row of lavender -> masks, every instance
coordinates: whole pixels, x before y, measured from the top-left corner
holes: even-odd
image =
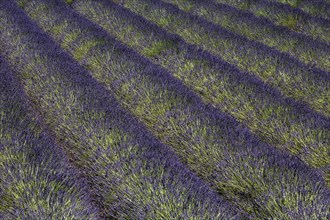
[[[92,201],[89,195],[89,190],[86,183],[74,169],[70,167],[69,162],[52,136],[47,132],[42,124],[42,120],[35,111],[33,111],[32,104],[28,99],[7,63],[0,56],[0,219],[71,219],[75,218],[82,219],[96,219],[98,211]]]
[[[280,53],[272,48],[248,39],[244,37],[233,33],[201,18],[182,11],[172,5],[156,0],[141,1],[137,0],[130,0],[122,2],[122,5],[162,27],[169,32],[177,34],[189,43],[197,45],[201,48],[209,51],[215,55],[236,66],[243,71],[248,71],[257,75],[269,84],[279,88],[287,96],[306,102],[313,108],[329,117],[330,113],[329,99],[330,95],[330,75],[326,72],[303,64],[287,54]],[[327,60],[327,55],[320,55],[316,54],[313,56],[320,56]]]
[[[285,217],[298,218],[315,213],[316,217],[322,218],[327,215],[326,209],[328,202],[325,197],[320,199],[314,208],[309,205],[298,205],[313,194],[304,194],[301,189],[307,187],[321,187],[327,195],[328,189],[324,186],[323,181],[313,174],[313,171],[306,167],[296,158],[280,152],[270,146],[263,144],[245,128],[229,117],[205,105],[193,94],[167,72],[154,65],[128,48],[122,45],[94,24],[83,18],[68,8],[60,1],[32,1],[24,5],[24,10],[66,50],[92,73],[93,77],[114,93],[119,102],[145,123],[149,130],[163,142],[172,148],[189,167],[237,206],[254,217],[266,218],[271,216],[281,218]],[[297,210],[289,205],[288,201],[295,201]],[[304,178],[307,172],[311,175],[309,180]],[[299,198],[300,193],[307,196],[303,199]],[[282,211],[278,211],[281,207],[285,207]]]
[[[330,43],[329,28],[329,23],[328,12],[330,4],[323,2],[318,4],[310,2],[305,5],[311,5],[321,8],[317,11],[317,15],[320,15],[326,18],[311,15],[301,10],[294,7],[269,0],[238,1],[234,0],[212,0],[212,1],[231,5],[244,11],[250,12],[260,17],[268,19],[275,24],[290,28],[291,29],[302,34],[309,36],[315,39],[318,39]]]
[[[85,15],[96,23],[101,25],[106,31],[141,54],[170,71],[176,77],[182,81],[202,98],[204,102],[214,105],[217,109],[226,111],[245,124],[255,133],[269,143],[279,148],[288,150],[299,157],[312,167],[322,168],[328,171],[330,162],[328,155],[329,135],[329,120],[293,100],[286,99],[277,91],[263,83],[257,78],[236,69],[226,63],[207,53],[200,51],[195,47],[187,44],[183,41],[168,34],[149,22],[125,9],[107,1],[92,2],[88,1],[77,1],[72,5],[74,9]],[[47,12],[47,14],[40,12],[36,19],[50,32],[56,35],[56,26],[49,24],[58,17],[57,12]],[[65,36],[57,36],[65,47],[70,39],[70,32],[75,34],[75,29],[71,27],[63,27],[62,32],[69,33]],[[95,63],[87,55],[84,61],[91,69],[100,68],[101,62]],[[39,8],[34,5],[25,9],[31,13]],[[107,74],[106,64],[103,70]],[[100,40],[96,37],[92,41]]]
[[[264,44],[268,46],[273,47],[282,52],[286,52],[300,60],[302,62],[309,65],[315,63],[317,67],[323,68],[329,70],[329,60],[325,58],[330,52],[330,48],[329,44],[318,41],[284,27],[276,25],[267,19],[261,18],[254,15],[254,14],[243,11],[229,5],[216,3],[211,0],[206,1],[182,0],[163,0],[166,2],[170,3],[189,13],[202,17],[211,22],[227,29],[233,32]],[[325,27],[322,36],[327,36],[326,31],[330,31]]]
[[[110,92],[97,82],[53,41],[34,24],[18,6],[10,1],[1,1],[0,8],[1,21],[0,40],[3,49],[2,53],[17,72],[17,77],[23,86],[25,92],[39,110],[45,123],[59,142],[75,167],[79,169],[88,184],[90,197],[99,209],[97,218],[142,219],[172,219],[180,216],[185,219],[195,218],[200,219],[243,219],[247,217],[232,205],[225,201],[206,184],[184,166],[168,147],[151,136],[144,126],[122,109]],[[64,217],[84,219],[93,219],[93,215],[87,216],[88,205],[78,201],[70,208],[70,201],[82,195],[67,187],[57,186],[57,182],[38,181],[29,185],[24,185],[19,181],[13,180],[13,184],[18,184],[18,191],[26,191],[36,204],[32,204],[31,208],[38,214],[45,209],[48,216],[44,218],[40,215],[30,215],[29,209],[18,213],[16,208],[10,209],[5,205],[0,208],[9,212],[4,218],[60,219]],[[54,198],[60,200],[58,209],[51,208],[52,201],[42,195],[38,195],[37,186],[41,183]],[[53,168],[44,172],[45,177],[57,169],[63,170],[62,163],[56,163]],[[14,195],[17,199],[15,205],[23,209],[27,206],[25,201]],[[44,166],[50,158],[46,155],[40,155],[39,160],[45,160]],[[18,176],[22,178],[24,172],[29,172],[22,166]],[[23,163],[26,158],[22,154],[16,164]],[[31,173],[31,178],[37,178],[36,173]],[[1,187],[6,187],[7,182],[1,182]],[[70,209],[66,215],[62,215],[66,211],[66,207]],[[6,100],[4,105],[10,104],[10,100]],[[1,196],[6,192],[1,188]],[[82,187],[78,189],[86,192]],[[44,198],[47,202],[41,203]],[[24,125],[16,125],[24,128]],[[60,195],[56,195],[57,189]]]
[[[301,10],[313,16],[321,17],[326,19],[330,19],[330,1],[328,0],[272,0],[270,1],[281,3],[285,5],[284,7],[298,9],[298,11]]]

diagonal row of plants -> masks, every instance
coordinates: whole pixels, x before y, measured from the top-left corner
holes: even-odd
[[[236,35],[222,28],[190,14],[161,1],[153,0],[144,1],[136,0],[124,1],[123,5],[131,10],[162,27],[168,31],[179,35],[188,42],[199,46],[207,50],[220,57],[226,61],[235,65],[244,71],[248,71],[257,75],[270,84],[280,88],[282,92],[288,96],[302,100],[320,112],[328,116],[330,115],[329,96],[329,73],[320,71],[301,64],[287,54],[283,54],[261,44],[248,40],[240,35]],[[316,57],[323,57],[325,65],[329,65],[328,54],[318,54],[314,51],[309,52],[313,54],[310,62],[319,59]],[[329,66],[324,69],[329,70]]]
[[[40,31],[17,6],[11,2],[2,2],[0,9],[1,19],[0,39],[7,59],[17,70],[17,75],[29,97],[41,111],[45,122],[63,144],[65,152],[72,157],[73,162],[84,174],[90,185],[93,198],[103,206],[100,212],[101,216],[108,219],[112,216],[121,219],[172,219],[177,217],[203,219],[230,219],[234,218],[245,219],[244,214],[239,210],[225,201],[206,184],[184,166],[167,146],[157,140],[136,120],[120,107],[115,98],[51,40],[49,36]],[[74,197],[73,190],[61,191],[70,198]]]
[[[328,204],[326,195],[328,191],[322,179],[295,157],[275,149],[271,146],[263,144],[258,138],[250,134],[248,130],[231,118],[205,105],[179,81],[176,80],[165,71],[121,44],[92,23],[76,14],[58,1],[32,1],[24,5],[24,10],[48,33],[56,39],[76,60],[89,69],[95,79],[107,88],[112,91],[121,104],[129,110],[143,122],[152,133],[176,152],[188,167],[209,183],[220,193],[243,210],[256,218],[266,218],[272,216],[280,218],[301,218],[306,210],[321,219],[327,212],[324,204]],[[302,205],[303,210],[294,208]]]
[[[279,148],[288,150],[299,157],[312,167],[322,168],[328,168],[330,163],[329,153],[329,139],[330,135],[328,131],[329,121],[310,111],[306,110],[302,106],[291,100],[284,101],[282,96],[256,79],[231,67],[227,64],[219,61],[215,64],[215,60],[199,51],[195,50],[184,42],[176,39],[128,11],[115,5],[102,2],[76,1],[73,7],[103,27],[106,31],[154,62],[171,71],[173,75],[181,80],[190,88],[200,95],[205,102],[213,104],[220,110],[226,111],[245,124],[255,133],[264,140]],[[106,68],[106,64],[101,68],[102,62],[95,63],[93,59],[87,57],[86,62],[90,69]],[[73,28],[63,26],[65,33],[77,33]],[[70,34],[62,39],[64,47],[70,39]],[[48,28],[55,35],[56,29]],[[55,18],[50,16],[47,11],[50,22]],[[43,16],[43,21],[47,22]]]
[[[40,124],[40,118],[36,118],[36,114],[31,110],[31,106],[16,78],[6,62],[0,56],[0,184],[0,219],[22,219],[26,218],[31,219],[62,219],[60,218],[71,219],[75,218],[84,219],[96,219],[97,215],[97,210],[89,197],[88,189],[81,178],[78,178],[79,174],[71,168],[64,154],[58,148],[57,144],[51,136],[44,130]]]
[[[330,2],[325,0],[272,0],[270,1],[281,3],[288,7],[289,7],[293,8],[290,10],[299,11],[301,10],[308,14],[312,16],[320,17],[326,19],[330,19]]]
[[[279,88],[287,96],[302,100],[318,111],[328,116],[330,115],[329,97],[330,97],[329,73],[312,68],[302,64],[288,55],[280,53],[273,49],[257,43],[248,40],[240,35],[236,35],[222,28],[200,18],[192,15],[161,1],[153,0],[144,1],[136,0],[128,0],[123,3],[124,6],[158,25],[171,33],[177,34],[187,41],[211,52],[215,55],[236,66],[242,70],[251,72],[259,76],[268,83]],[[313,55],[313,60],[317,60],[320,55],[310,50]],[[329,66],[328,55],[323,57]]]
[[[202,17],[211,22],[227,29],[233,32],[246,37],[251,40],[255,40],[268,46],[273,47],[282,52],[287,52],[301,61],[306,64],[311,64],[311,60],[318,67],[328,69],[329,62],[330,47],[328,44],[315,41],[310,38],[290,30],[273,24],[268,20],[259,18],[250,13],[245,12],[230,6],[223,4],[217,4],[212,1],[178,0],[164,0],[164,2],[170,3],[176,6],[182,10],[195,15]],[[318,56],[314,57],[316,53]]]
[[[259,43],[253,42],[239,35],[234,34],[225,29],[217,26],[198,17],[192,15],[161,1],[153,0],[142,1],[138,0],[128,0],[123,3],[123,6],[155,23],[169,32],[177,34],[187,42],[198,46],[210,52],[228,62],[236,66],[243,71],[247,71],[257,75],[269,84],[278,88],[287,96],[303,101],[316,110],[329,117],[330,115],[330,76],[328,72],[321,71],[302,64],[288,55],[276,51]]]
[[[235,7],[241,10],[246,11],[252,13],[258,17],[265,18],[275,24],[283,26],[291,29],[297,32],[313,38],[319,40],[330,43],[330,37],[329,33],[330,27],[329,20],[323,18],[312,16],[308,14],[301,10],[293,8],[288,5],[283,4],[266,0],[241,1],[229,0],[211,0],[218,3],[227,4]],[[329,5],[326,5],[326,2],[319,5],[320,10],[318,14],[329,9]],[[323,5],[325,8],[321,9]],[[326,12],[322,14],[326,14],[329,12]]]

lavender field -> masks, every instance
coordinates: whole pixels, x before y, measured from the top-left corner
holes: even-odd
[[[0,220],[38,220],[141,219],[160,220],[185,219],[190,220],[223,219],[330,220],[330,0],[0,0]]]

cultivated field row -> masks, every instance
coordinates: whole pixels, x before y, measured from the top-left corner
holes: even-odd
[[[38,219],[38,213],[55,218],[65,215],[67,219],[177,219],[307,219],[327,219],[330,213],[330,120],[330,100],[328,45],[303,33],[297,34],[272,22],[233,8],[227,11],[223,22],[219,20],[222,8],[215,2],[155,0],[99,1],[76,0],[68,4],[60,0],[19,0],[0,2],[0,53],[1,93],[0,168],[12,167],[8,175],[1,175],[0,196],[4,195],[4,202],[0,203],[0,217],[7,219],[26,216]],[[304,54],[284,44],[291,39],[299,44],[299,48]],[[23,199],[31,211],[27,212],[15,202]],[[284,39],[279,30],[285,30],[289,39]],[[311,66],[306,60],[315,61],[317,66]],[[212,14],[205,11],[219,6]],[[245,20],[230,15],[245,15]],[[249,19],[258,23],[254,27]],[[50,187],[58,190],[50,193]],[[17,101],[9,102],[11,96]],[[231,21],[239,26],[229,25]],[[51,200],[55,208],[49,206]]]

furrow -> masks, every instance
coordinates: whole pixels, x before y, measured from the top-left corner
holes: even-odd
[[[1,21],[0,39],[4,42],[4,53],[12,65],[17,67],[19,77],[28,96],[39,106],[45,117],[45,121],[55,133],[57,137],[65,143],[65,151],[74,156],[74,163],[83,170],[91,183],[95,194],[103,204],[102,217],[107,219],[112,216],[121,219],[171,219],[179,217],[186,219],[246,219],[246,215],[232,205],[225,201],[206,184],[184,166],[168,147],[153,138],[143,125],[121,108],[113,96],[98,83],[55,43],[32,22],[28,18],[12,1],[2,2],[0,9],[1,17],[6,18]]]
[[[156,66],[119,43],[108,35],[101,29],[72,11],[59,1],[32,1],[23,7],[28,13],[39,25],[59,42],[76,60],[89,69],[95,79],[114,93],[119,101],[145,124],[152,133],[176,152],[188,167],[209,183],[222,195],[256,219],[273,218],[304,218],[304,216],[314,216],[321,219],[328,214],[327,209],[329,202],[327,196],[329,192],[321,178],[298,159],[261,142],[258,138],[252,135],[249,130],[230,117],[217,111],[213,108],[203,104],[199,98],[189,91],[178,81],[172,78],[169,73]],[[77,35],[73,40],[65,39],[61,32],[69,34],[71,29]],[[300,190],[309,188],[307,195]],[[102,42],[96,45],[92,42]]]

